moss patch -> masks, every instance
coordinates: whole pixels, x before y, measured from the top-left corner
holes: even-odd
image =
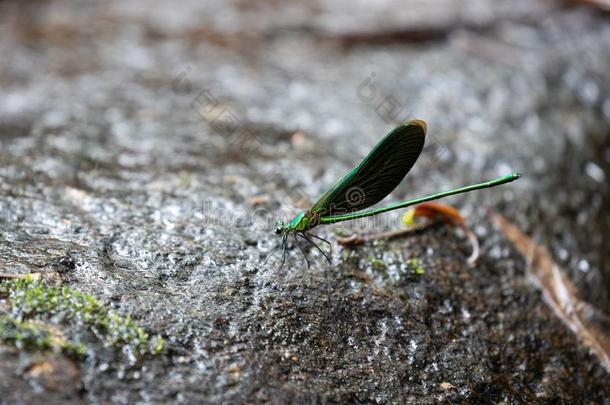
[[[152,338],[129,316],[124,317],[113,311],[90,295],[67,287],[55,287],[29,277],[9,281],[0,284],[0,298],[8,304],[9,312],[0,316],[0,341],[10,342],[20,347],[27,347],[42,350],[50,349],[78,356],[86,355],[86,347],[79,339],[79,330],[85,329],[101,340],[105,346],[116,348],[127,354],[131,363],[135,363],[148,354],[158,354],[163,350],[164,342],[160,335]],[[63,332],[57,332],[50,324],[66,326],[66,330],[76,331],[67,338],[63,338]]]
[[[423,275],[425,273],[425,269],[424,268],[421,264],[419,259],[417,258],[412,258],[407,261],[408,266],[412,273],[419,276],[419,275]]]
[[[86,348],[84,344],[80,344],[70,340],[65,339],[61,333],[43,322],[30,320],[22,321],[17,320],[6,315],[0,316],[0,341],[14,344],[21,349],[51,350],[56,351],[60,351],[78,358],[82,358],[86,352]]]
[[[384,261],[381,259],[379,259],[371,256],[368,258],[370,265],[371,263],[372,268],[378,271],[382,271],[386,269],[386,265]]]

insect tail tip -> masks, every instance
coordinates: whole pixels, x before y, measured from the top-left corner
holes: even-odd
[[[407,122],[409,123],[407,124],[416,125],[422,128],[425,135],[427,132],[427,125],[425,121],[423,120],[418,119],[414,119]]]

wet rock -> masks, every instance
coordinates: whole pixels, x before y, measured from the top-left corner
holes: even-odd
[[[344,2],[297,2],[284,8],[272,2],[110,2],[83,4],[56,0],[44,2],[0,2],[0,78],[0,265],[2,272],[54,274],[54,282],[92,296],[166,341],[166,350],[133,366],[94,339],[84,360],[52,368],[68,374],[38,383],[36,392],[16,370],[19,361],[41,355],[45,362],[64,361],[53,355],[5,347],[0,372],[3,397],[10,390],[27,399],[39,395],[79,402],[222,402],[317,401],[393,403],[416,402],[599,402],[610,398],[606,372],[582,344],[555,318],[525,277],[526,263],[485,217],[484,208],[493,207],[548,247],[589,302],[608,311],[608,191],[609,163],[608,77],[610,32],[605,18],[591,9],[565,9],[553,3],[512,2],[507,6],[484,0],[460,10],[444,4],[409,6],[403,2],[344,8]],[[427,120],[429,132],[426,148],[414,170],[388,200],[398,200],[517,171],[527,176],[505,187],[451,199],[480,237],[482,256],[476,268],[466,265],[470,245],[450,228],[435,227],[407,238],[345,250],[334,243],[331,268],[314,248],[307,250],[313,265],[308,269],[298,248],[291,242],[287,266],[279,270],[279,259],[262,262],[277,242],[272,231],[276,219],[288,220],[343,175],[396,122],[411,116]],[[345,224],[347,232],[392,229],[399,225],[399,213]],[[333,241],[333,227],[319,228],[320,235]],[[0,310],[10,311],[11,302],[3,298]]]
[[[7,403],[22,404],[42,402],[51,403],[68,403],[72,404],[85,403],[84,399],[80,371],[78,365],[69,359],[54,354],[33,354],[2,345],[0,349],[0,374],[2,378],[0,382],[0,390],[2,394],[2,400]]]

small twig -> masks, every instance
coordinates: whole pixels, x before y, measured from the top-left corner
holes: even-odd
[[[345,247],[352,247],[361,245],[376,240],[388,240],[416,233],[428,228],[441,222],[439,221],[432,221],[424,224],[405,229],[396,230],[378,233],[370,235],[364,235],[354,234],[347,237],[337,237],[336,239],[337,243]],[[478,239],[474,233],[464,224],[454,224],[463,230],[472,247],[472,252],[466,261],[471,265],[475,265],[480,256],[480,248]]]
[[[348,237],[337,237],[336,240],[338,244],[349,247],[361,245],[368,242],[376,240],[387,240],[412,234],[423,230],[430,227],[436,223],[434,222],[430,222],[424,224],[405,229],[402,229],[384,232],[368,235],[364,235],[354,234]]]

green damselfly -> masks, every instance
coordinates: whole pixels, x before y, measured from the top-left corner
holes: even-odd
[[[329,241],[308,232],[319,225],[329,224],[372,216],[417,204],[453,195],[496,186],[519,179],[520,174],[514,173],[488,181],[458,188],[382,207],[365,210],[383,199],[395,189],[415,163],[423,148],[427,126],[423,120],[410,120],[402,123],[385,136],[354,169],[349,172],[324,194],[318,200],[311,208],[300,213],[291,221],[287,223],[278,222],[275,232],[283,237],[278,249],[283,248],[282,266],[286,259],[287,244],[289,235],[301,237],[319,250],[330,263],[330,256],[311,240],[312,237],[330,245]],[[307,257],[303,252],[305,258],[309,264]]]

